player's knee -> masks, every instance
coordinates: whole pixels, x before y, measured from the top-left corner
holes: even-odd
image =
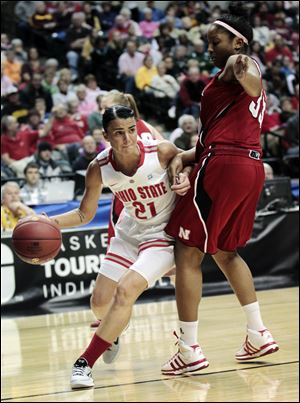
[[[103,291],[103,293],[98,293],[94,291],[93,292],[90,299],[90,303],[91,307],[98,308],[107,305],[111,300],[111,296],[106,295]]]
[[[135,296],[133,295],[134,293],[126,285],[121,283],[117,287],[115,297],[115,304],[121,306],[127,306],[133,304],[135,301]]]
[[[220,252],[222,253],[217,253],[214,258],[218,264],[222,268],[226,269],[231,267],[234,261],[238,256],[236,252]]]

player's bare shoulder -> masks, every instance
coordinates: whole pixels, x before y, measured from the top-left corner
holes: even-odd
[[[86,174],[86,184],[91,186],[97,186],[102,185],[102,178],[101,171],[98,159],[96,157],[95,159],[91,161],[87,169]]]
[[[172,143],[166,140],[159,142],[157,146],[158,152],[158,157],[162,167],[166,169],[168,165],[172,158],[174,158],[179,152],[179,151],[176,146]]]

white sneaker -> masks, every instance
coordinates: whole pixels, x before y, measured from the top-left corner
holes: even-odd
[[[102,358],[103,356],[103,360],[106,364],[110,364],[116,360],[120,352],[120,338],[118,337],[107,350],[103,353]]]
[[[185,342],[178,337],[178,352],[167,362],[163,365],[161,369],[163,375],[179,375],[183,374],[187,372],[192,372],[196,371],[201,370],[208,367],[209,363],[203,353],[199,345],[190,346],[184,343]],[[177,337],[176,333],[174,332],[175,336]]]
[[[247,329],[247,334],[246,339],[240,350],[235,354],[235,358],[239,361],[249,360],[271,354],[279,350],[279,347],[269,331],[265,329],[261,331],[257,331],[249,329]]]
[[[81,356],[75,363],[72,369],[71,381],[71,387],[72,389],[83,388],[93,387],[94,386],[94,382],[92,376],[91,369],[88,365],[87,361],[83,358]]]

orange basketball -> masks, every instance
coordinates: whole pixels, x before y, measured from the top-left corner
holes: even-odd
[[[61,232],[58,226],[50,221],[48,218],[39,216],[30,216],[20,221],[13,230],[12,241],[15,252],[22,261],[35,265],[45,263],[53,259],[60,251],[62,239]]]

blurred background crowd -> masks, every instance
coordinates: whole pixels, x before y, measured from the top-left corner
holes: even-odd
[[[186,150],[194,146],[197,140],[197,130],[201,92],[210,79],[219,70],[211,63],[207,50],[206,30],[209,24],[230,9],[235,2],[219,1],[109,1],[1,1],[1,185],[2,207],[9,194],[18,193],[16,203],[34,205],[47,202],[48,182],[74,179],[75,173],[86,169],[90,161],[102,150],[108,146],[102,135],[102,98],[108,91],[117,90],[133,95],[143,118],[179,147]],[[254,38],[248,52],[260,65],[265,89],[268,97],[266,114],[262,126],[261,140],[267,175],[287,175],[298,179],[299,139],[299,1],[247,1],[242,4],[247,8],[248,18],[254,29]],[[1,208],[1,220],[12,220],[12,216],[3,213]]]

